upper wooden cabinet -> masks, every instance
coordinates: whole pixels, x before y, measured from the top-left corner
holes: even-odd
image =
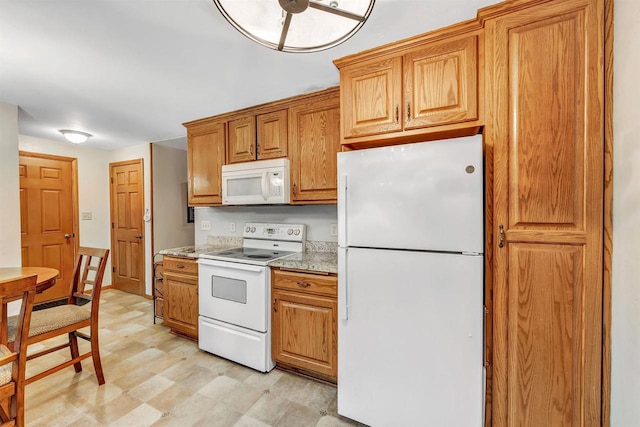
[[[287,118],[287,109],[255,115],[249,115],[228,121],[227,158],[227,164],[283,157],[287,156],[288,135]]]
[[[356,65],[341,70],[342,112],[345,139],[346,138],[376,134],[403,130],[400,121],[400,110],[402,102],[402,57],[392,57]]]
[[[225,161],[225,122],[214,122],[212,123],[202,123],[191,126],[187,125],[187,148],[188,170],[188,191],[189,205],[212,205],[221,203],[222,190],[221,181],[221,169]]]
[[[285,157],[287,156],[288,140],[288,109],[284,109],[258,115],[257,118],[257,142],[256,146],[257,156],[259,160]]]
[[[228,126],[227,155],[227,164],[242,162],[251,161],[256,159],[256,123],[255,116],[250,116],[244,117],[229,121]]]
[[[222,201],[221,174],[222,165],[241,162],[288,157],[291,164],[292,204],[319,204],[336,203],[337,152],[341,150],[340,139],[340,91],[338,86],[216,116],[184,123],[188,131],[188,141],[189,205],[210,206],[220,205]]]
[[[334,61],[340,70],[341,88],[341,107],[343,122],[342,143],[354,148],[476,134],[482,124],[481,117],[479,46],[482,42],[482,32],[475,30],[469,34],[447,38],[440,37],[433,41],[426,37],[405,41],[396,47],[389,45],[382,48],[382,53],[376,54],[376,49]]]
[[[341,150],[339,126],[340,122],[340,108],[339,91],[335,90],[326,96],[308,99],[289,108],[290,138],[291,198],[292,203],[335,203],[337,198],[337,153]]]
[[[403,56],[404,78],[404,97],[405,101],[404,118],[404,128],[409,129],[458,123],[478,119],[477,84],[477,43],[478,37],[474,35],[450,42],[432,43],[424,48],[413,51]]]

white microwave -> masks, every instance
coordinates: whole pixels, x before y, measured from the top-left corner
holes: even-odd
[[[222,205],[280,204],[290,204],[290,178],[289,159],[285,158],[274,159],[248,162],[222,166]]]

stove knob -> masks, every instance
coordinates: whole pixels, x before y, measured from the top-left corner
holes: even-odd
[[[292,235],[293,233],[293,229],[289,228],[291,229],[288,229],[287,233],[288,235]]]
[[[295,229],[294,233],[296,236],[300,234],[300,230],[299,229]]]
[[[250,232],[251,229],[248,225],[245,229],[245,232],[248,232],[246,233]]]
[[[256,229],[256,227],[251,227],[251,233],[255,233]]]

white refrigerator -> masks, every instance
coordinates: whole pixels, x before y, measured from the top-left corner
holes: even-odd
[[[338,286],[339,295],[338,354],[338,414],[372,426],[429,426],[466,427],[483,425],[485,371],[483,362],[484,332],[483,269],[484,232],[482,136],[468,137],[338,153],[338,225],[339,229]]]

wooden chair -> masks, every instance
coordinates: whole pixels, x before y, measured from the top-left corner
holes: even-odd
[[[13,351],[7,347],[7,339],[5,327],[0,328],[3,332],[0,336],[0,400],[1,404],[0,409],[0,426],[5,427],[16,425],[20,427],[24,426],[24,396],[27,347],[27,333],[29,329],[36,287],[37,275],[24,278],[4,281],[0,282],[0,320],[6,308],[6,302],[21,299],[22,303],[19,315],[15,317],[17,321],[13,339]]]
[[[78,253],[72,277],[69,296],[67,304],[39,310],[33,312],[27,342],[27,346],[64,334],[68,334],[68,342],[51,348],[47,348],[28,356],[26,360],[31,360],[57,351],[69,347],[71,356],[69,360],[26,379],[24,384],[29,384],[40,379],[72,365],[77,373],[82,371],[81,361],[91,356],[93,360],[96,375],[99,385],[105,384],[104,376],[100,359],[98,336],[98,321],[101,286],[109,250],[84,247],[80,247]],[[78,337],[91,342],[90,351],[80,355],[77,339]],[[8,324],[9,330],[9,341],[11,341],[17,323],[15,318],[9,318]],[[86,306],[77,305],[78,299],[91,300]],[[87,327],[91,328],[89,336],[79,330]]]

